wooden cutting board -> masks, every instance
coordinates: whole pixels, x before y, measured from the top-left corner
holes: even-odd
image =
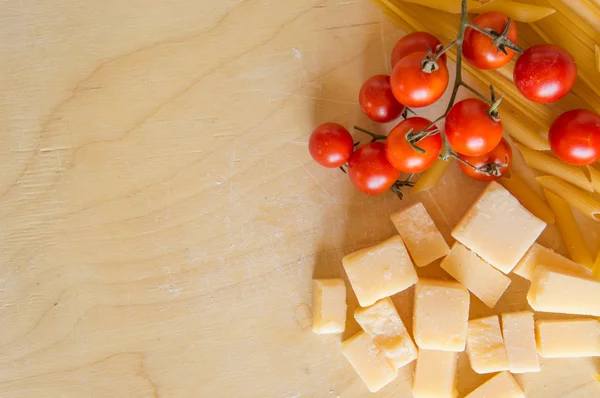
[[[453,166],[437,188],[401,201],[390,193],[373,198],[354,191],[343,172],[318,168],[307,153],[307,138],[315,125],[330,120],[386,132],[389,126],[375,126],[363,116],[357,104],[358,87],[370,75],[389,72],[389,51],[402,34],[368,0],[330,1],[159,1],[4,0],[0,17],[0,129],[0,196],[0,397],[214,397],[365,397],[369,393],[340,353],[341,336],[317,336],[310,331],[311,277],[342,276],[341,256],[394,234],[388,214],[416,201],[423,201],[448,241],[451,229],[484,185],[468,180]],[[544,360],[542,373],[517,377],[529,397],[599,397],[600,389],[591,375],[600,371],[597,359]],[[471,316],[523,309],[527,284],[516,278],[498,307],[491,311],[473,297]],[[408,366],[393,383],[374,397],[411,397],[412,366]],[[457,386],[463,395],[487,378],[471,372],[464,357]],[[591,250],[600,250],[600,226],[581,218]],[[404,320],[411,324],[411,290],[394,298]],[[565,253],[560,236],[550,226],[539,242]],[[436,264],[418,272],[446,277]],[[344,338],[358,329],[350,320]],[[439,106],[421,113],[433,117]]]

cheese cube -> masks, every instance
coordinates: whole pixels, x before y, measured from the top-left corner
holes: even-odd
[[[368,335],[363,331],[361,331],[342,343],[342,352],[352,366],[371,392],[376,392],[394,380],[397,376],[397,371],[395,367],[389,363],[383,353],[377,347]]]
[[[467,212],[451,233],[454,238],[473,251],[494,267],[505,273],[510,273],[519,261],[536,240],[546,226],[545,222],[537,218],[521,205],[518,200],[499,184],[495,182],[491,182]]]
[[[466,347],[467,352],[472,369],[477,373],[482,374],[509,370],[508,361],[500,327],[499,317],[495,315],[493,316],[468,321],[468,329]]]
[[[596,356],[600,356],[600,321],[590,318],[588,319],[550,320],[540,320],[536,321],[537,346],[539,354],[545,358],[591,357]]]
[[[416,266],[423,267],[448,254],[449,248],[446,242],[436,226],[422,203],[419,202],[401,211],[392,214],[390,217],[396,229],[403,239],[410,254]]]
[[[535,332],[534,317],[533,313],[528,311],[523,312],[507,313],[501,315],[503,336],[509,364],[509,369],[511,373],[518,373],[539,372],[541,369],[539,359],[537,353]]]
[[[513,376],[508,372],[503,372],[496,375],[481,385],[464,398],[525,398],[525,394]]]
[[[362,328],[371,338],[374,342],[383,352],[386,357],[398,368],[400,368],[417,358],[417,350],[391,299],[385,298],[366,308],[358,308],[355,312],[354,316],[356,320]]]
[[[345,330],[346,312],[347,307],[346,300],[346,289],[343,279],[315,279],[312,284],[313,286],[313,331],[318,334],[324,334],[341,333]]]
[[[470,291],[490,308],[494,307],[511,282],[509,278],[483,260],[474,253],[461,244],[457,242],[453,245],[449,255],[442,260],[440,267],[465,286]]]
[[[366,248],[345,256],[342,260],[345,270],[359,302],[363,308],[373,304],[378,300],[395,294],[404,290],[416,283],[418,277],[401,237],[397,235],[374,246]]]
[[[534,272],[527,298],[531,307],[536,311],[600,316],[600,281],[589,277],[584,277],[557,271],[545,266],[537,266]]]
[[[535,268],[539,265],[544,265],[560,271],[566,271],[577,274],[589,275],[588,269],[584,266],[576,263],[571,260],[564,257],[550,249],[542,246],[535,242],[534,244],[520,261],[513,271],[516,274],[526,279],[531,280]]]
[[[420,349],[417,361],[414,379],[413,390],[414,398],[449,398],[457,396],[456,383],[457,357],[457,353],[454,352]]]
[[[455,351],[464,351],[466,339],[470,300],[469,291],[459,283],[455,282],[429,279],[422,278],[416,285],[414,300],[413,327],[414,337],[418,347],[432,350]]]

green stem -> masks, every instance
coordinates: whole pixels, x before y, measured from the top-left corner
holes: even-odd
[[[367,130],[357,126],[354,126],[354,129],[358,131],[362,132],[372,137],[372,141],[380,140],[384,140],[387,138],[386,136],[373,133]]]

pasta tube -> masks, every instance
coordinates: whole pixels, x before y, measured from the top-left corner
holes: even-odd
[[[594,199],[586,193],[578,189],[556,177],[548,176],[536,177],[536,180],[546,189],[562,198],[573,207],[579,210],[584,214],[596,221],[600,221],[600,202]]]

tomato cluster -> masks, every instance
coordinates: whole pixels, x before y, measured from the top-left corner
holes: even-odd
[[[377,123],[386,123],[404,117],[385,137],[372,134],[373,140],[366,145],[356,148],[351,135],[343,126],[335,123],[326,123],[317,127],[310,138],[309,149],[312,156],[318,163],[326,167],[342,167],[355,187],[368,194],[378,194],[407,182],[398,180],[402,173],[420,173],[430,167],[438,157],[456,157],[463,173],[477,181],[492,181],[509,172],[512,160],[512,151],[508,142],[503,138],[503,128],[497,110],[500,101],[495,100],[493,92],[491,102],[482,97],[466,99],[453,104],[439,120],[445,119],[443,134],[435,123],[419,116],[407,117],[408,107],[417,108],[431,105],[440,99],[448,87],[449,75],[445,51],[439,39],[427,32],[414,32],[403,37],[396,44],[391,54],[392,75],[375,75],[365,81],[359,92],[359,103],[366,116]],[[530,48],[519,56],[515,65],[513,79],[518,90],[529,100],[539,103],[553,102],[565,96],[575,84],[577,70],[574,60],[566,50],[553,45],[538,45]],[[466,28],[462,42],[462,57],[474,67],[484,70],[498,69],[512,60],[516,51],[522,52],[516,45],[518,38],[517,28],[506,15],[494,11],[476,16]],[[549,138],[552,149],[560,159],[568,163],[580,165],[600,160],[600,116],[586,110],[576,110],[565,113],[556,120],[550,129]],[[448,147],[444,148],[444,134]],[[374,141],[385,138],[385,143]],[[454,91],[459,87],[456,81]]]

